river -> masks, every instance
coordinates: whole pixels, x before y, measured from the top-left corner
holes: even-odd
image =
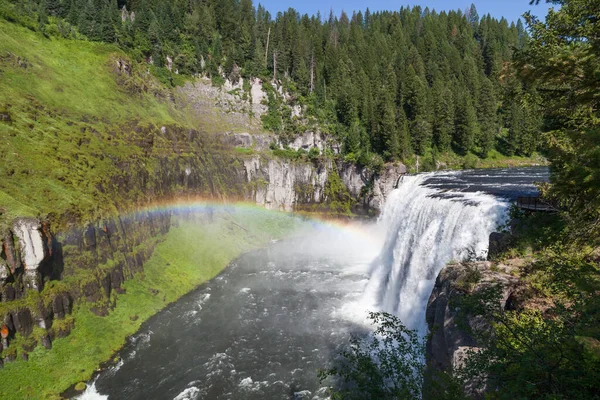
[[[316,378],[318,369],[327,367],[339,350],[346,345],[350,334],[366,332],[369,328],[366,322],[366,310],[384,310],[398,315],[408,326],[425,334],[424,314],[426,302],[439,270],[449,261],[472,257],[486,257],[488,235],[505,220],[509,201],[519,195],[531,195],[537,192],[532,182],[547,180],[547,169],[539,167],[426,174],[404,177],[398,188],[389,197],[378,223],[343,227],[329,226],[317,223],[310,235],[273,244],[266,248],[245,254],[229,266],[224,272],[147,321],[119,354],[120,361],[99,374],[80,399],[324,399],[328,397]]]

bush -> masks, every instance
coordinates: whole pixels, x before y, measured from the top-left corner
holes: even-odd
[[[471,153],[469,153],[464,157],[463,162],[463,168],[466,169],[473,169],[477,168],[479,162],[479,158],[475,155]]]
[[[297,159],[301,154],[294,150],[289,148],[284,148],[286,149],[277,149],[273,150],[273,154],[276,156],[284,158],[293,159]]]
[[[316,147],[312,147],[308,153],[308,157],[310,160],[314,160],[318,158],[320,155],[320,150]]]
[[[425,350],[424,342],[419,337],[417,332],[407,329],[398,318],[390,314],[382,312],[376,313],[370,312],[369,318],[377,327],[373,335],[366,335],[362,337],[353,336],[350,341],[349,349],[342,351],[339,364],[327,370],[318,372],[321,382],[330,377],[334,377],[339,383],[339,387],[331,389],[333,399],[414,399],[421,398],[421,388],[425,370],[423,361]]]

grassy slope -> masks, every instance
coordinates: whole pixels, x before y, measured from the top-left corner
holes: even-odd
[[[75,327],[69,336],[53,341],[53,349],[49,351],[39,346],[31,353],[29,362],[19,360],[8,364],[0,372],[0,398],[5,399],[51,398],[56,397],[74,383],[89,379],[96,367],[124,345],[126,337],[136,332],[144,321],[164,307],[199,285],[215,276],[231,261],[245,251],[263,245],[273,238],[281,237],[292,232],[301,222],[287,215],[257,209],[248,211],[244,208],[237,212],[216,214],[214,222],[186,220],[168,234],[165,241],[158,245],[151,259],[146,263],[144,273],[139,278],[125,282],[126,294],[118,296],[116,308],[106,317],[97,317],[89,311],[89,305],[85,304],[74,312]],[[156,289],[160,292],[154,296],[149,289]]]
[[[8,220],[15,216],[30,215],[46,215],[51,212],[59,214],[76,204],[81,209],[93,210],[100,205],[111,204],[109,194],[98,193],[97,186],[106,181],[107,177],[118,173],[113,162],[115,158],[136,158],[140,149],[129,145],[127,138],[130,133],[120,128],[133,121],[139,125],[162,125],[186,121],[186,116],[175,110],[169,102],[159,100],[150,93],[133,94],[117,84],[115,59],[123,55],[116,47],[103,44],[57,39],[47,39],[22,27],[0,20],[0,113],[8,113],[12,122],[0,122],[0,219]],[[134,78],[156,92],[164,89],[150,76],[140,75]]]

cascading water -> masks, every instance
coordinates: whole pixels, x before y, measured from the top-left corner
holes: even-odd
[[[398,188],[388,196],[385,208],[376,226],[357,224],[341,228],[316,225],[302,237],[274,243],[270,247],[243,255],[220,275],[151,318],[119,354],[120,363],[100,373],[80,399],[140,400],[149,398],[174,399],[257,399],[301,398],[323,400],[328,397],[326,388],[321,388],[315,372],[320,368],[327,368],[347,342],[350,334],[368,332],[373,328],[365,319],[366,311],[383,310],[397,315],[409,328],[416,329],[423,335],[427,332],[424,315],[427,301],[438,273],[449,261],[486,256],[489,235],[505,219],[508,203],[501,199],[536,194],[533,182],[547,179],[547,168],[528,168],[429,174],[405,177]]]
[[[425,183],[432,175],[424,174],[416,176],[405,176],[398,187],[389,196],[379,222],[384,225],[387,232],[386,239],[382,252],[372,265],[369,282],[365,292],[371,307],[394,314],[409,328],[416,329],[423,335],[427,333],[424,316],[427,302],[437,276],[444,265],[453,260],[458,261],[473,257],[486,257],[490,234],[506,219],[507,203],[489,194],[461,192],[445,192],[427,187]]]

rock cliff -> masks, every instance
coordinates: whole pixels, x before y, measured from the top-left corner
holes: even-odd
[[[168,232],[171,222],[170,213],[140,213],[132,216],[112,218],[81,228],[75,228],[55,236],[51,233],[49,225],[33,218],[19,218],[1,238],[0,277],[0,324],[7,335],[0,348],[3,355],[0,359],[0,364],[14,360],[17,350],[11,345],[17,334],[23,338],[32,338],[31,347],[17,349],[23,358],[39,343],[50,349],[53,338],[67,335],[71,327],[68,317],[76,301],[87,301],[93,303],[91,310],[98,315],[105,315],[116,305],[117,297],[112,294],[124,292],[121,286],[125,280],[142,271],[144,262],[150,258],[157,242]],[[55,280],[79,275],[80,279],[70,279],[59,285],[44,286]],[[28,291],[41,292],[39,296],[28,296],[29,302],[17,301],[24,297]],[[42,330],[32,337],[35,327]],[[86,272],[82,278],[82,270]]]
[[[291,211],[313,204],[324,204],[328,202],[326,187],[333,173],[339,176],[344,186],[343,190],[347,191],[353,199],[354,211],[358,213],[377,212],[381,211],[387,195],[396,187],[402,175],[406,173],[405,165],[386,165],[381,173],[377,173],[350,163],[340,162],[335,162],[331,160],[301,161],[288,161],[281,159],[255,156],[245,159],[243,163],[248,183],[248,199],[269,209]]]
[[[428,372],[433,373],[437,371],[451,373],[463,365],[470,352],[477,352],[479,348],[477,340],[469,331],[486,331],[491,328],[481,318],[465,315],[458,305],[459,299],[468,294],[476,293],[493,285],[501,288],[500,302],[498,306],[502,309],[511,309],[521,287],[520,280],[514,275],[516,268],[507,264],[494,264],[489,261],[448,264],[438,276],[427,306],[426,318],[431,334],[428,338],[426,345],[426,357]],[[468,395],[474,398],[483,398],[483,393],[474,387],[482,387],[474,382],[467,382],[465,389]]]

